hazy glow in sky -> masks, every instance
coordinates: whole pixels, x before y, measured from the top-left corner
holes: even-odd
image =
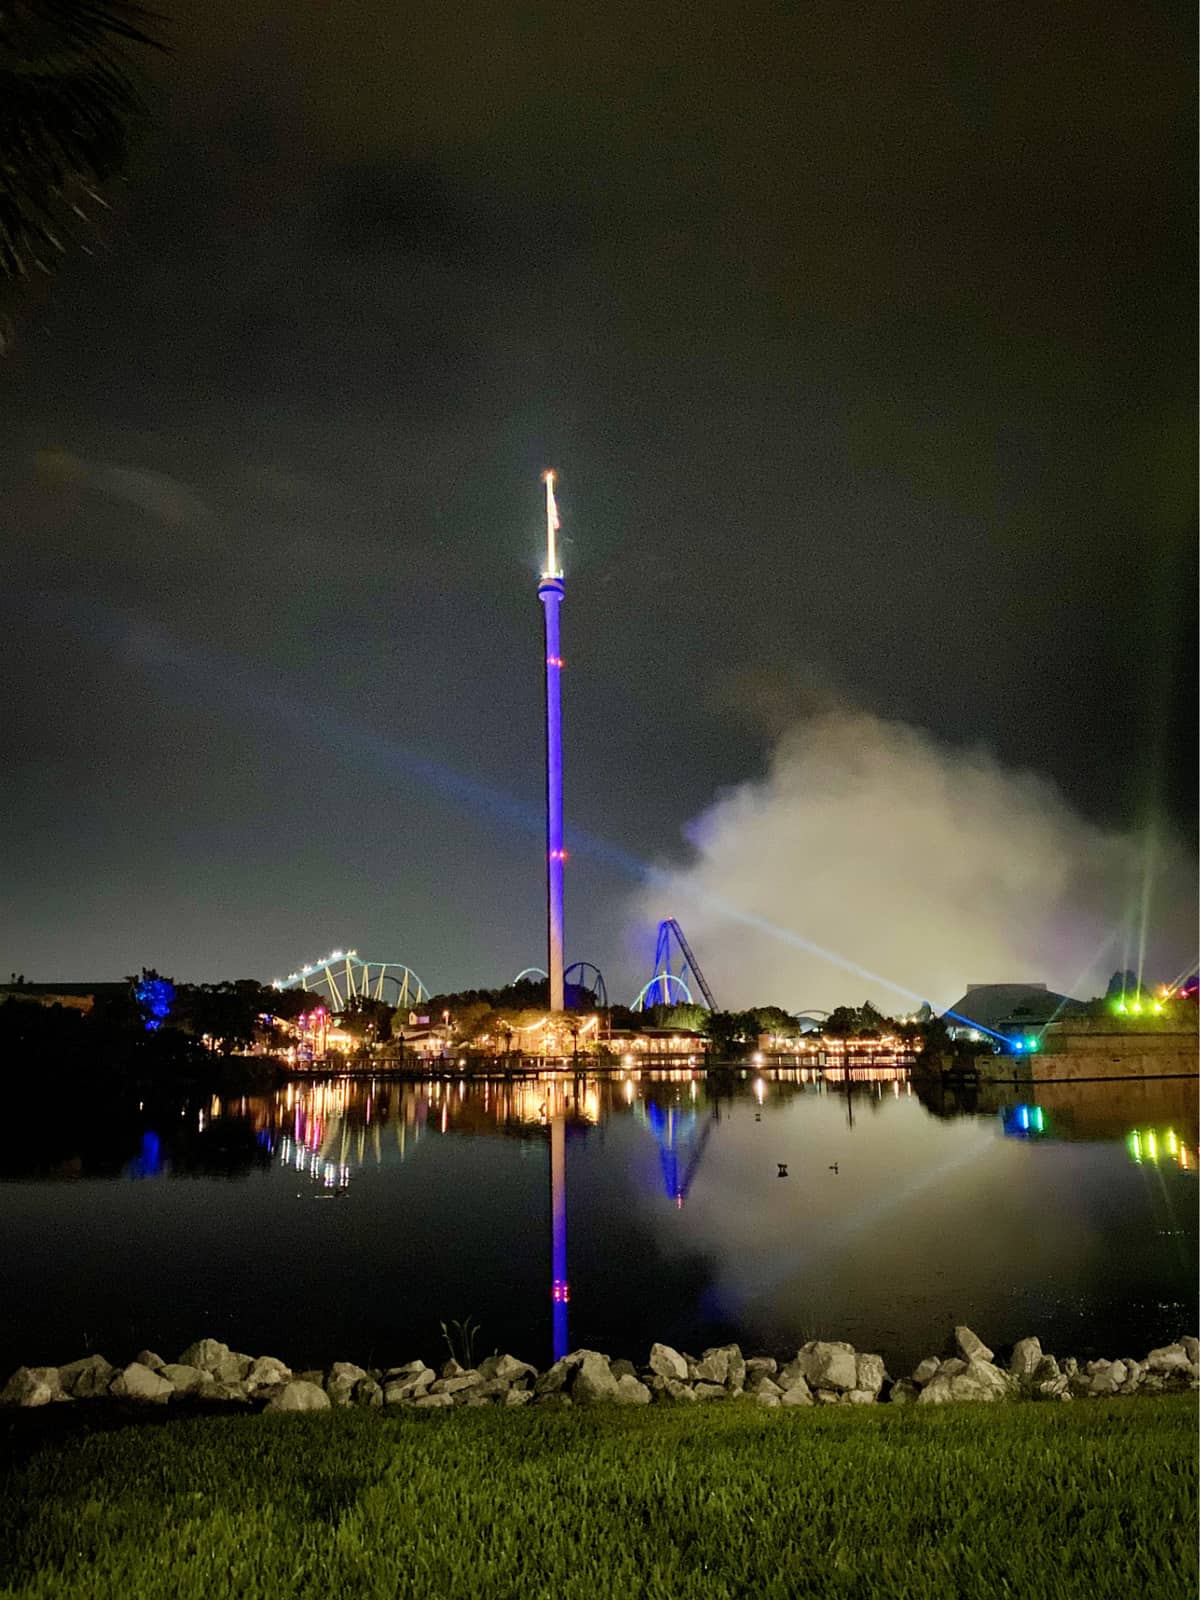
[[[688,829],[692,863],[639,893],[634,907],[638,922],[674,913],[681,918],[723,1006],[775,1002],[793,1008],[871,1001],[893,1012],[905,993],[952,1005],[971,982],[1046,981],[1051,988],[1086,997],[1102,991],[1111,971],[1136,957],[1142,879],[1143,841],[1088,823],[1045,778],[1006,768],[981,749],[952,747],[908,726],[864,714],[836,710],[798,725],[778,739],[765,777],[738,786],[717,799]],[[1195,864],[1179,848],[1160,844],[1153,857],[1147,977],[1171,978],[1194,947]],[[757,918],[839,954],[900,987],[893,990],[746,921]]]

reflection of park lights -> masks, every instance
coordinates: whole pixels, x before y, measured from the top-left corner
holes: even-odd
[[[765,1083],[761,1078],[757,1078],[754,1083],[753,1087],[756,1100],[761,1107],[765,1098]]]
[[[764,1058],[761,1052],[757,1052],[752,1056],[753,1064],[760,1067],[763,1063]]]

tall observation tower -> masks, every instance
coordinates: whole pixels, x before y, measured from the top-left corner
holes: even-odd
[[[547,553],[537,592],[544,611],[546,706],[546,797],[547,907],[549,1006],[551,1012],[562,1012],[564,1005],[564,864],[567,856],[563,843],[561,687],[560,605],[566,591],[557,551],[559,520],[554,490],[556,474],[550,469],[543,474],[546,491]]]

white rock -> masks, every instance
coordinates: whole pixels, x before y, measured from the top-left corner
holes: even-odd
[[[231,1353],[229,1347],[220,1341],[206,1338],[198,1341],[187,1348],[180,1356],[177,1364],[193,1366],[205,1371],[213,1371],[220,1362],[229,1358]]]
[[[278,1358],[267,1356],[254,1361],[243,1379],[248,1390],[252,1393],[256,1390],[288,1383],[293,1377],[292,1370]],[[365,1376],[361,1369],[355,1369],[360,1375]]]
[[[878,1391],[870,1388],[858,1388],[846,1392],[844,1397],[847,1403],[858,1405],[867,1405],[874,1404],[877,1399]]]
[[[687,1404],[695,1403],[698,1397],[689,1383],[668,1377],[665,1381],[665,1389],[661,1392],[661,1396],[676,1402]]]
[[[802,1375],[792,1372],[789,1368],[780,1374],[777,1381],[781,1394],[781,1398],[787,1405],[803,1405],[811,1403],[812,1397],[808,1383]]]
[[[650,1403],[650,1390],[634,1376],[624,1374],[617,1381],[617,1392],[615,1398],[619,1404],[644,1405]]]
[[[535,1392],[539,1397],[562,1390],[581,1363],[586,1351],[572,1352],[556,1361],[548,1370],[539,1375],[535,1383]]]
[[[497,1357],[489,1358],[489,1362],[494,1362],[494,1368],[491,1375],[497,1379],[511,1383],[523,1378],[537,1378],[537,1368],[509,1354],[504,1354]],[[488,1363],[481,1365],[481,1372]]]
[[[856,1354],[852,1346],[839,1341],[810,1341],[802,1347],[796,1358],[810,1386],[836,1390],[850,1390],[856,1386],[857,1378]]]
[[[520,1406],[530,1403],[533,1399],[533,1390],[510,1388],[505,1394],[501,1403],[506,1407]]]
[[[1120,1385],[1113,1377],[1110,1372],[1100,1372],[1091,1377],[1088,1391],[1092,1396],[1100,1397],[1115,1394]]]
[[[424,1395],[435,1382],[435,1372],[429,1368],[422,1368],[410,1376],[385,1382],[383,1390],[384,1404],[391,1405],[412,1401]]]
[[[993,1351],[984,1344],[972,1330],[964,1325],[958,1325],[954,1331],[955,1342],[962,1356],[968,1361],[974,1358],[990,1363],[993,1359]]]
[[[1020,1340],[1014,1345],[1009,1364],[1009,1372],[1019,1378],[1028,1378],[1033,1376],[1043,1358],[1043,1354],[1039,1339],[1035,1337],[1028,1337]]]
[[[1186,1349],[1182,1343],[1178,1343],[1152,1350],[1147,1356],[1145,1364],[1150,1372],[1161,1375],[1188,1368],[1189,1359]]]
[[[725,1350],[717,1348],[705,1351],[696,1367],[694,1376],[697,1381],[725,1385],[728,1367],[728,1356]]]
[[[109,1393],[115,1397],[126,1398],[140,1402],[166,1404],[174,1392],[172,1384],[158,1373],[147,1366],[135,1361],[125,1368],[111,1384]]]
[[[217,1403],[226,1402],[235,1402],[244,1403],[248,1398],[245,1386],[240,1383],[228,1383],[218,1379],[209,1373],[204,1373],[201,1385],[195,1392],[195,1398],[200,1401]]]
[[[441,1392],[435,1394],[431,1393],[423,1395],[412,1401],[412,1406],[420,1408],[433,1408],[450,1407],[454,1405],[454,1397],[450,1394]]]
[[[974,1356],[968,1363],[966,1372],[953,1376],[950,1380],[952,1397],[956,1400],[998,1401],[1008,1398],[1012,1392],[1012,1381],[1001,1370],[982,1358]]]
[[[1034,1380],[1035,1393],[1046,1399],[1056,1400],[1070,1397],[1069,1387],[1071,1378],[1063,1372],[1055,1376]]]
[[[583,1351],[570,1392],[573,1402],[578,1405],[618,1399],[618,1384],[612,1373],[608,1359],[599,1352]]]
[[[940,1368],[940,1360],[936,1357],[930,1356],[922,1360],[915,1369],[912,1375],[912,1381],[919,1387],[924,1386],[937,1376]]]
[[[333,1406],[349,1406],[352,1402],[356,1386],[368,1376],[365,1370],[356,1364],[345,1362],[338,1362],[333,1364],[323,1385]]]
[[[878,1395],[886,1378],[886,1368],[882,1357],[875,1354],[860,1354],[856,1354],[856,1391],[867,1391],[873,1395]]]
[[[312,1383],[294,1379],[285,1385],[267,1404],[264,1410],[270,1412],[313,1411],[331,1409],[330,1399],[323,1389]]]
[[[807,1384],[803,1379],[799,1379],[779,1395],[779,1405],[786,1407],[801,1407],[812,1406],[815,1402]]]
[[[744,1388],[747,1372],[747,1365],[739,1346],[735,1343],[724,1347],[728,1357],[726,1384],[733,1391],[740,1391]]]
[[[939,1404],[951,1402],[955,1398],[951,1386],[954,1381],[952,1377],[944,1377],[940,1373],[922,1386],[917,1397],[918,1404]]]
[[[761,1390],[755,1392],[757,1400],[760,1405],[771,1408],[777,1408],[782,1404],[780,1396]]]
[[[157,1374],[170,1384],[175,1395],[187,1395],[196,1393],[204,1384],[208,1376],[198,1368],[178,1363],[165,1364]]]
[[[660,1343],[656,1343],[651,1347],[648,1365],[653,1372],[663,1377],[686,1381],[688,1377],[688,1368],[684,1357],[672,1348]]]
[[[58,1369],[21,1367],[14,1372],[0,1393],[0,1406],[30,1408],[52,1403],[59,1396],[66,1398],[58,1383]]]
[[[232,1352],[208,1369],[215,1378],[227,1384],[236,1384],[245,1381],[254,1364],[252,1358],[247,1355]]]
[[[1200,1340],[1194,1336],[1184,1336],[1177,1342],[1183,1346],[1189,1362],[1194,1364],[1200,1361]]]
[[[735,1389],[741,1389],[744,1385],[746,1373],[746,1364],[739,1347],[735,1343],[723,1346],[706,1349],[694,1372],[694,1378],[699,1381],[723,1384]]]
[[[728,1396],[728,1392],[724,1385],[705,1381],[697,1381],[694,1385],[692,1391],[696,1400],[703,1402],[725,1400]]]
[[[480,1383],[480,1377],[477,1371],[464,1369],[454,1376],[440,1379],[433,1383],[429,1390],[430,1394],[446,1394],[452,1396],[464,1395],[466,1391],[472,1389]]]
[[[68,1364],[58,1369],[60,1383],[65,1392],[78,1399],[92,1398],[106,1394],[116,1370],[103,1356],[96,1354]]]
[[[472,1397],[493,1400],[501,1400],[513,1385],[504,1380],[493,1378],[479,1383],[471,1392]]]

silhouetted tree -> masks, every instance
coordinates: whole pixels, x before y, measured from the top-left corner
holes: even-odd
[[[131,130],[145,115],[145,106],[126,56],[126,46],[165,49],[149,30],[163,19],[126,0],[5,0],[0,7],[0,277],[15,279],[48,266],[63,251],[74,219],[86,219],[86,207],[99,201],[96,188],[120,173],[126,165]]]

